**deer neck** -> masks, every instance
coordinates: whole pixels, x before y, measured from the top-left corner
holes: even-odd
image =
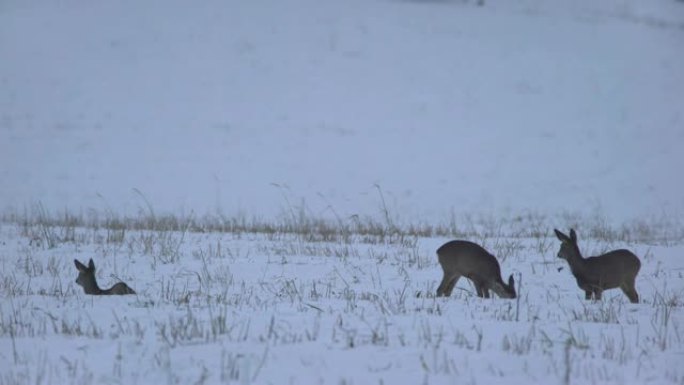
[[[93,277],[92,279],[88,279],[86,285],[84,285],[84,289],[86,294],[94,294],[92,295],[107,294],[102,290],[97,283],[95,278]]]
[[[568,256],[567,260],[573,274],[578,275],[584,276],[586,272],[586,267],[585,260],[581,254],[578,247],[575,247],[575,250]]]

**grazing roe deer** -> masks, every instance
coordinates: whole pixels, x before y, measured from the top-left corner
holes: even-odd
[[[599,256],[590,257],[585,259],[580,253],[577,243],[577,237],[575,231],[571,228],[569,236],[554,228],[557,238],[562,242],[557,256],[567,261],[579,287],[585,291],[585,297],[588,301],[593,295],[596,300],[600,300],[603,290],[619,287],[632,303],[639,303],[639,298],[635,286],[635,279],[641,267],[641,263],[638,257],[630,251],[625,249],[614,250]]]
[[[437,296],[449,296],[460,277],[464,276],[472,281],[479,297],[489,298],[489,289],[502,298],[516,298],[513,275],[509,276],[508,285],[502,281],[499,263],[496,258],[479,245],[468,241],[455,240],[446,243],[437,250],[438,260],[444,272],[444,277],[437,290]]]
[[[75,282],[79,285],[82,286],[86,294],[99,295],[115,295],[136,294],[134,290],[129,287],[126,283],[122,282],[117,283],[109,289],[104,290],[99,287],[96,281],[95,274],[95,266],[93,261],[91,258],[87,267],[74,258],[74,262],[79,274]]]

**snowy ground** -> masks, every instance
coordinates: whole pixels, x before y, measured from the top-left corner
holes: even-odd
[[[0,384],[194,383],[337,384],[684,383],[682,328],[684,320],[684,183],[680,169],[684,161],[684,2],[673,0],[487,0],[484,5],[459,0],[208,0],[195,3],[183,0],[2,0],[0,12]],[[586,255],[628,246],[644,264],[636,284],[643,302],[634,306],[618,291],[609,291],[601,302],[586,302],[566,266],[555,257],[558,246],[551,229],[576,227]],[[519,278],[520,300],[478,299],[465,279],[449,300],[432,297],[442,275],[433,251],[455,236],[479,242],[499,257],[504,275]],[[84,262],[93,257],[102,287],[124,279],[139,293],[135,297],[87,297],[75,283],[74,257]]]
[[[81,228],[3,225],[0,229],[1,300],[0,309],[0,384],[190,383],[337,384],[649,384],[684,384],[684,369],[681,365],[684,348],[684,245],[627,244],[611,239],[580,239],[581,248],[590,255],[618,247],[628,247],[641,257],[643,267],[635,284],[643,302],[631,305],[619,290],[608,291],[601,302],[585,301],[565,263],[555,257],[559,243],[551,233],[519,237],[496,234],[471,236],[499,257],[505,278],[511,273],[518,281],[519,300],[476,298],[471,283],[461,279],[451,298],[433,297],[442,274],[433,251],[447,239],[405,237],[381,242],[374,238],[318,242],[283,234],[233,234],[154,231],[112,231]],[[101,286],[108,287],[121,278],[137,291],[137,296],[88,296],[73,282],[77,275],[72,259],[95,260]],[[45,246],[45,232],[59,240],[52,249]]]

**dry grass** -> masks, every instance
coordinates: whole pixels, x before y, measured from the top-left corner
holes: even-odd
[[[259,234],[268,236],[271,240],[294,235],[302,242],[382,243],[391,244],[411,244],[417,238],[459,238],[475,240],[487,247],[489,238],[495,240],[493,247],[505,257],[516,254],[519,247],[518,239],[531,238],[539,240],[539,251],[548,251],[550,245],[547,241],[554,228],[576,228],[582,235],[583,239],[592,239],[609,243],[660,245],[666,246],[684,242],[684,224],[681,219],[662,215],[615,224],[600,216],[587,217],[576,214],[563,213],[553,216],[530,212],[517,215],[484,215],[466,214],[458,216],[454,214],[441,223],[410,222],[404,223],[394,219],[384,206],[380,217],[353,215],[343,219],[336,214],[332,218],[314,216],[304,207],[295,208],[291,207],[284,213],[273,218],[260,218],[243,215],[227,216],[221,213],[209,213],[202,216],[193,215],[158,214],[149,206],[134,216],[121,215],[108,211],[103,213],[92,210],[81,212],[62,211],[50,212],[39,203],[23,210],[8,210],[0,215],[0,222],[20,225],[23,230],[23,235],[46,248],[53,248],[57,243],[77,242],[75,228],[106,229],[105,241],[109,243],[122,242],[126,232],[135,231],[155,232],[149,237],[162,237],[164,232],[199,233]]]

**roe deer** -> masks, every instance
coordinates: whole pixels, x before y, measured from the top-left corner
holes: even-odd
[[[444,272],[444,277],[437,291],[437,296],[449,296],[460,277],[464,276],[472,281],[479,297],[489,298],[489,289],[502,298],[516,298],[513,275],[509,276],[508,285],[502,281],[499,263],[496,258],[479,245],[468,241],[455,240],[446,243],[437,250],[438,260]]]
[[[639,303],[639,298],[635,286],[635,279],[641,267],[641,263],[638,257],[630,251],[625,249],[614,250],[602,255],[584,259],[578,249],[576,232],[571,228],[569,237],[558,230],[554,229],[557,238],[562,242],[557,256],[567,261],[579,287],[585,291],[585,297],[588,301],[593,295],[596,300],[600,300],[603,290],[620,287],[632,303]]]
[[[75,282],[79,285],[82,286],[86,294],[101,295],[115,295],[136,294],[134,290],[129,287],[126,283],[122,282],[117,283],[109,289],[104,290],[99,287],[96,281],[95,274],[95,267],[92,259],[90,259],[87,267],[77,260],[75,258],[74,262],[79,272],[79,274]]]

